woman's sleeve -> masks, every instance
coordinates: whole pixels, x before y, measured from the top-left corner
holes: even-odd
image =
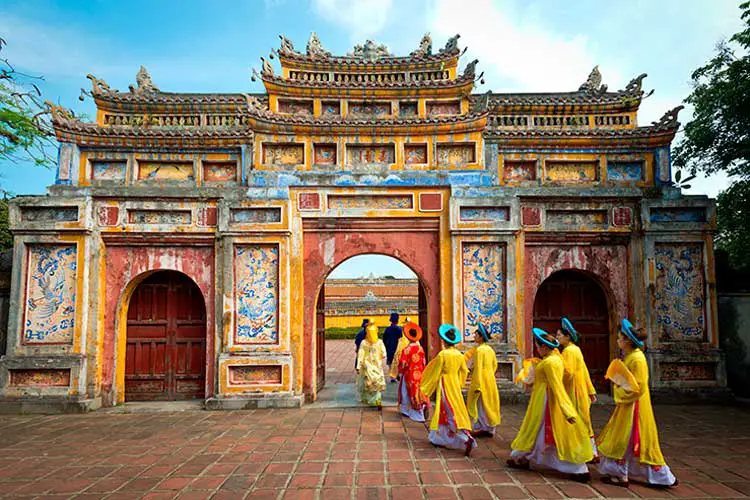
[[[435,358],[428,363],[423,373],[420,388],[425,395],[429,397],[436,391],[442,375],[443,365],[443,357],[439,354]]]

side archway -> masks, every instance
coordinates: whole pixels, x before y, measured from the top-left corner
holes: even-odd
[[[535,296],[533,308],[533,326],[544,329],[553,335],[560,327],[561,318],[566,317],[571,321],[580,335],[579,345],[582,351],[597,391],[604,392],[608,391],[608,385],[604,377],[612,353],[612,349],[609,306],[606,293],[597,280],[584,272],[573,270],[562,270],[554,273],[542,282]]]

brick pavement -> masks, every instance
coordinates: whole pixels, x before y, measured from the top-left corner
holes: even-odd
[[[339,340],[327,339],[325,343],[326,375],[326,384],[354,384],[356,381],[356,373],[354,369],[354,365],[355,349],[354,340]]]
[[[580,485],[552,473],[511,471],[504,467],[509,444],[517,429],[525,408],[521,406],[503,406],[504,422],[496,438],[482,441],[470,460],[454,451],[430,447],[424,426],[402,419],[394,408],[385,408],[382,414],[373,409],[301,410],[258,410],[223,412],[188,411],[176,413],[94,414],[50,416],[0,416],[0,498],[215,499],[239,498],[350,499],[396,499],[627,498],[743,498],[750,493],[750,411],[736,408],[658,406],[657,415],[664,452],[681,484],[675,490],[661,491],[634,485],[630,490],[608,487],[595,478],[591,485]],[[596,404],[593,413],[596,428],[602,427],[611,408]]]

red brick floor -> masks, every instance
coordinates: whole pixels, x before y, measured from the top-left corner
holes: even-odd
[[[354,369],[355,351],[355,347],[354,340],[335,340],[329,339],[325,341],[326,377],[326,384],[354,384],[356,381],[356,373]]]
[[[510,442],[520,423],[525,407],[503,406],[503,423],[496,438],[482,441],[470,460],[455,451],[436,449],[429,445],[424,426],[402,419],[394,408],[385,408],[381,414],[372,409],[300,410],[257,410],[222,412],[190,411],[170,413],[100,413],[54,416],[0,416],[0,498],[156,499],[189,498],[395,499],[628,498],[743,498],[750,493],[750,411],[738,408],[658,406],[657,413],[663,452],[681,483],[675,490],[661,491],[634,485],[629,491],[603,485],[596,474],[591,485],[580,485],[555,474],[512,471],[505,468]],[[611,408],[596,404],[593,415],[597,430],[602,427]]]

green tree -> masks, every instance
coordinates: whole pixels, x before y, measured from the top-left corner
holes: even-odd
[[[49,152],[53,150],[54,143],[52,129],[49,122],[47,110],[43,103],[40,89],[36,83],[41,77],[28,75],[18,71],[6,58],[0,58],[0,162],[20,163],[30,161],[37,165],[49,167],[55,162]],[[0,53],[7,42],[0,37]]]
[[[714,57],[708,63],[694,71],[692,75],[693,90],[685,102],[694,107],[693,118],[684,126],[684,137],[674,150],[674,162],[677,167],[689,169],[691,173],[702,172],[706,174],[725,172],[733,179],[733,184],[719,195],[717,219],[719,232],[716,241],[717,247],[727,250],[733,267],[750,269],[750,207],[748,203],[750,199],[750,2],[745,1],[740,6],[744,29],[725,41],[718,43]]]

